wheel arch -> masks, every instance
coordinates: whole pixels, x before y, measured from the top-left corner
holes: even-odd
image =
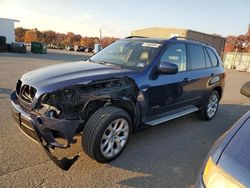
[[[216,90],[217,91],[219,95],[219,99],[221,100],[222,96],[222,91],[223,93],[222,88],[221,86],[216,86],[210,90],[210,94],[213,90]]]
[[[126,111],[129,115],[132,121],[132,128],[134,131],[137,126],[139,121],[138,117],[139,119],[139,110],[134,102],[129,99],[125,98],[121,98],[119,99],[115,99],[111,100],[111,104],[109,105],[114,106],[120,108]]]
[[[133,131],[135,130],[138,125],[139,121],[139,109],[134,102],[127,98],[114,98],[116,99],[108,98],[99,98],[97,99],[89,100],[85,105],[83,111],[85,111],[89,105],[94,103],[98,104],[102,104],[101,105],[97,105],[97,107],[112,106],[114,106],[122,109],[127,112],[130,117],[132,121],[132,127]],[[90,115],[89,113],[89,117],[93,115],[94,111],[92,111]],[[95,109],[95,111],[97,110],[99,109]]]

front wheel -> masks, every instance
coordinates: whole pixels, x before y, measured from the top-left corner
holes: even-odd
[[[219,104],[219,95],[217,91],[215,90],[213,90],[209,95],[205,103],[202,108],[198,113],[199,118],[203,120],[212,120],[215,116],[217,112]]]
[[[131,119],[129,115],[123,110],[119,108],[112,106],[109,106],[101,108],[92,115],[86,124],[83,131],[82,140],[82,146],[85,153],[93,159],[101,163],[105,163],[111,161],[119,156],[124,149],[129,139],[131,132]]]

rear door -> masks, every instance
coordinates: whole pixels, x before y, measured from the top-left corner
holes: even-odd
[[[201,45],[197,44],[193,44],[189,43],[191,44],[187,44],[188,56],[188,66],[187,70],[188,74],[188,78],[192,84],[188,85],[186,89],[189,91],[188,95],[187,97],[191,99],[193,104],[199,106],[203,103],[201,102],[207,99],[203,98],[205,97],[208,90],[208,83],[210,79],[210,78],[214,76],[213,70],[211,67],[211,62],[205,50]]]

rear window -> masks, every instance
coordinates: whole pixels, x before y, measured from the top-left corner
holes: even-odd
[[[218,60],[216,56],[212,50],[208,48],[206,48],[207,51],[211,61],[211,63],[213,67],[218,66]]]
[[[206,50],[204,49],[205,58],[206,62],[206,68],[211,68],[211,63],[210,59]]]
[[[205,59],[203,49],[202,47],[197,45],[189,44],[188,47],[189,45],[190,58],[191,70],[202,69],[206,68],[205,67]]]

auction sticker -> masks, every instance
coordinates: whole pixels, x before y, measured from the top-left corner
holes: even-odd
[[[158,48],[160,45],[161,47],[161,44],[155,43],[143,43],[142,45],[143,47],[147,47]]]

